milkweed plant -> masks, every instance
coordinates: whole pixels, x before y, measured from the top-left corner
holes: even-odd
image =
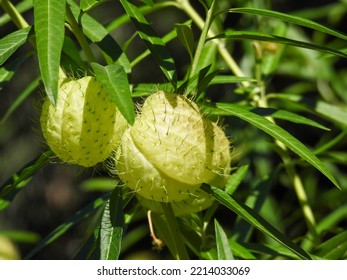
[[[204,259],[208,260],[243,259],[347,259],[347,217],[346,134],[347,118],[346,47],[347,35],[343,33],[343,18],[347,11],[347,1],[329,1],[325,4],[296,3],[285,1],[216,0],[144,0],[140,1],[120,0],[51,0],[49,6],[46,0],[1,0],[0,79],[1,100],[0,119],[0,259]]]

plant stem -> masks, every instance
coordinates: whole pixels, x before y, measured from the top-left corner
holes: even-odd
[[[244,74],[226,48],[224,43],[220,40],[218,39],[214,39],[216,40],[212,40],[217,46],[219,52],[222,57],[230,69],[235,75],[239,77],[244,77],[245,75]],[[189,1],[190,0],[176,0],[179,4],[179,8],[185,12],[195,23],[202,31],[205,25],[204,21],[196,11],[191,5]],[[211,37],[218,35],[210,29],[209,30],[207,34],[210,38]],[[248,82],[243,82],[242,84],[247,87],[249,85]]]
[[[202,52],[208,33],[209,30],[212,22],[214,12],[216,5],[216,1],[213,1],[211,7],[208,11],[206,16],[206,20],[202,29],[202,32],[199,39],[197,47],[195,52],[194,57],[191,68],[189,78],[190,78],[196,74],[197,68]]]
[[[72,12],[69,6],[70,5],[67,5],[66,10],[67,21],[70,25],[70,28],[73,33],[77,39],[86,56],[86,58],[89,62],[93,62],[97,60],[96,59],[84,34],[81,29]]]
[[[28,27],[29,25],[28,23],[17,10],[16,8],[10,1],[6,0],[0,0],[0,5],[9,16],[18,29],[20,29]]]
[[[291,178],[292,182],[296,195],[298,199],[309,231],[313,237],[314,241],[317,241],[319,237],[316,228],[316,224],[313,212],[309,204],[305,189],[303,185],[302,181],[293,164],[292,163],[292,159],[286,146],[281,142],[275,139],[275,144],[279,147],[281,151],[281,155],[287,174]],[[254,99],[259,107],[268,108],[265,86],[263,79],[262,68],[261,70],[262,51],[260,46],[258,42],[254,42],[253,44],[255,51],[255,58],[256,62],[255,69],[255,75],[258,83],[259,91],[259,95],[254,97],[257,99]],[[275,124],[275,120],[270,116],[267,117],[267,119]]]

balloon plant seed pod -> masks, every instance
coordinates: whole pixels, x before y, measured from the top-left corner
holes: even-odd
[[[88,76],[76,80],[74,79],[65,79],[61,81],[58,93],[58,98],[56,107],[53,106],[47,98],[44,102],[40,119],[41,127],[45,140],[52,151],[63,161],[72,164],[77,164],[86,167],[90,167],[106,160],[116,148],[127,126],[127,122],[118,110],[116,106],[109,98],[106,92],[94,77]]]
[[[151,208],[152,203],[145,201],[164,202],[169,202],[182,208],[186,204],[192,205],[192,209],[200,210],[211,203],[198,203],[199,198],[205,202],[204,193],[198,189],[202,183],[212,184],[222,188],[230,172],[230,144],[222,129],[203,114],[195,103],[182,95],[160,91],[149,96],[145,101],[140,112],[137,116],[133,126],[128,127],[122,138],[116,153],[116,167],[119,177],[139,196],[143,197],[144,204]]]

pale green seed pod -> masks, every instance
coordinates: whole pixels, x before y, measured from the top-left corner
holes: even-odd
[[[61,82],[58,94],[57,106],[55,108],[47,98],[43,105],[40,121],[43,134],[48,145],[51,149],[62,161],[87,167],[93,166],[107,159],[116,148],[127,126],[127,122],[118,110],[114,103],[110,100],[106,92],[94,77],[87,76],[77,80],[66,79]]]
[[[221,128],[204,116],[195,103],[180,95],[161,91],[148,97],[144,103],[141,112],[136,118],[134,125],[124,133],[116,154],[116,167],[120,178],[139,195],[147,199],[162,202],[179,202],[196,197],[196,192],[202,183],[212,183],[216,185],[224,185],[225,180],[230,171],[230,161],[229,142]]]

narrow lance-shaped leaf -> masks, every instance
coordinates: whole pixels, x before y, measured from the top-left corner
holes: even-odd
[[[101,220],[100,237],[100,258],[104,260],[114,260],[118,259],[120,252],[121,248],[121,244],[123,232],[123,216],[122,193],[122,187],[116,187],[112,193],[110,198],[108,202],[105,207],[103,215]]]
[[[344,40],[347,40],[347,35],[327,27],[315,22],[308,19],[279,12],[270,10],[254,8],[235,8],[227,10],[229,11],[227,12],[234,13],[253,14],[278,19],[286,22],[291,23],[302,26],[331,35]],[[223,11],[218,14],[225,12]]]
[[[134,24],[135,25],[139,35],[146,44],[148,48],[164,74],[169,81],[175,86],[177,81],[175,64],[173,59],[165,44],[162,40],[156,33],[136,6],[126,0],[120,0],[120,2]]]
[[[39,86],[40,82],[40,77],[36,78],[25,88],[25,89],[14,101],[6,112],[2,119],[0,119],[0,125],[6,122],[7,120],[31,93]],[[1,73],[1,69],[0,71]],[[1,79],[0,81],[1,83]]]
[[[305,251],[294,243],[283,234],[276,229],[256,212],[241,202],[230,196],[224,191],[216,187],[212,187],[208,185],[204,184],[201,187],[202,189],[211,195],[219,202],[231,210],[257,228],[261,231],[289,249],[302,259],[311,259],[310,255]]]
[[[277,43],[281,44],[294,46],[319,51],[347,58],[347,54],[340,51],[329,48],[321,45],[304,42],[283,37],[274,35],[257,32],[245,31],[228,31],[224,33],[210,38],[208,40],[215,39],[232,39],[236,40],[247,39],[261,41],[265,41]]]
[[[135,111],[134,106],[131,95],[130,88],[125,70],[121,65],[113,64],[106,66],[105,67],[96,63],[91,64],[96,76],[96,78],[105,88],[110,98],[116,105],[129,124],[133,125],[135,118]]]
[[[97,5],[101,3],[107,1],[105,0],[81,0],[80,3],[80,7],[82,11],[86,11],[93,8]]]
[[[18,172],[13,174],[0,188],[0,210],[4,209],[11,203],[15,196],[22,188],[26,186],[29,181],[30,181],[32,176],[39,170],[48,164],[50,160],[50,156],[52,156],[53,152],[49,150],[43,153],[34,160],[28,164],[22,169]]]
[[[315,155],[301,142],[285,130],[265,118],[258,115],[254,113],[249,111],[241,106],[233,104],[217,103],[216,105],[217,109],[212,107],[205,106],[206,109],[212,111],[210,112],[221,110],[220,113],[226,116],[235,116],[244,120],[267,133],[276,139],[281,142],[291,150],[309,163],[316,168],[332,182],[336,187],[340,188],[339,184],[331,173]]]
[[[177,36],[187,51],[189,55],[191,61],[193,61],[194,45],[194,38],[192,28],[187,24],[175,24],[175,28],[176,30]]]
[[[25,53],[24,55],[22,55],[13,60],[12,60],[7,63],[2,67],[0,67],[0,91],[5,87],[8,82],[12,79],[16,72],[16,71],[28,57]]]
[[[130,63],[126,55],[118,44],[106,29],[106,28],[90,15],[86,13],[82,13],[78,5],[72,0],[67,0],[67,2],[70,6],[72,13],[75,18],[82,26],[84,34],[93,42],[108,56],[115,62],[116,61],[124,67],[127,73],[130,73],[131,71]],[[102,1],[98,1],[97,5],[98,4]],[[91,0],[92,2],[95,0]]]
[[[215,233],[217,249],[218,256],[218,260],[233,260],[234,258],[232,252],[230,248],[229,242],[226,234],[224,230],[215,218],[214,222],[215,226]]]
[[[347,127],[347,114],[346,110],[342,107],[319,100],[315,100],[304,97],[299,95],[295,95],[286,93],[287,94],[275,94],[271,97],[290,101],[299,106],[314,112],[338,125],[344,129]]]
[[[28,36],[31,29],[31,27],[27,27],[22,29],[21,29],[10,34],[0,39],[0,65],[2,65],[15,51],[27,41]]]
[[[34,0],[34,19],[35,25],[36,43],[38,55],[39,65],[44,85],[47,95],[54,106],[57,101],[59,76],[60,58],[64,40],[64,31],[66,4],[66,0]]]
[[[87,218],[105,204],[105,202],[110,198],[110,193],[108,193],[96,199],[80,210],[72,217],[56,228],[51,232],[44,238],[26,255],[24,259],[30,259],[45,247],[53,242],[69,230],[74,226],[83,220]]]

